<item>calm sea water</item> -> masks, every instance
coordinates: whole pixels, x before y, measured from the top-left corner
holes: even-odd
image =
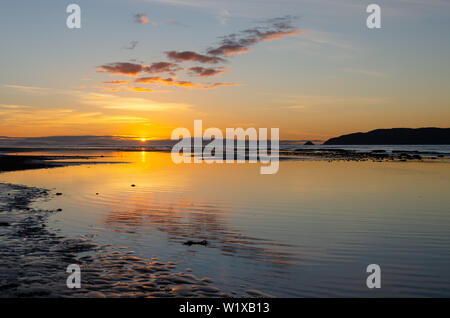
[[[168,153],[96,151],[105,156],[102,160],[118,162],[111,164],[97,164],[5,173],[0,174],[0,181],[41,187],[64,193],[46,202],[34,203],[43,208],[62,208],[63,212],[50,218],[50,228],[68,237],[92,235],[98,244],[111,244],[118,248],[125,246],[143,257],[158,256],[161,260],[179,262],[178,269],[191,268],[194,275],[211,277],[216,286],[226,291],[257,289],[277,297],[358,296],[370,297],[425,296],[450,296],[450,162],[349,162],[293,161],[280,162],[279,172],[274,175],[259,175],[259,164],[208,164],[174,165]],[[381,265],[382,289],[370,290],[366,287],[366,266],[373,263]],[[205,239],[211,242],[209,246],[185,246],[183,241]]]

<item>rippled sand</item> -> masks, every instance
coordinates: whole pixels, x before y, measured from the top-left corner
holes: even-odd
[[[100,246],[91,242],[90,238],[67,239],[46,229],[46,219],[50,214],[61,212],[57,210],[37,210],[29,207],[30,203],[36,200],[45,200],[51,196],[48,190],[8,184],[0,184],[0,238],[0,297],[230,297],[236,295],[225,293],[214,286],[211,278],[197,276],[191,273],[177,271],[177,264],[173,262],[162,263],[158,258],[145,259],[135,256],[133,251],[129,251],[124,248],[115,251],[111,246]],[[66,285],[67,276],[66,269],[69,264],[80,264],[82,284],[80,289],[69,289]],[[253,290],[248,290],[243,297],[265,297],[269,295]]]
[[[441,297],[449,294],[448,250],[450,217],[448,213],[449,199],[445,194],[450,185],[449,164],[440,159],[374,162],[310,160],[281,162],[279,173],[269,178],[260,175],[256,165],[174,165],[168,153],[127,152],[111,153],[91,153],[111,161],[130,163],[84,165],[0,173],[0,182],[26,185],[38,189],[9,186],[0,188],[0,221],[11,222],[11,226],[0,226],[0,295],[85,296],[92,291],[97,296],[166,296],[201,295],[264,296],[259,290],[280,297]],[[382,266],[383,288],[377,291],[369,290],[365,285],[367,263]],[[68,290],[65,285],[67,264],[80,264],[82,269],[82,290]],[[185,245],[188,241],[197,242],[207,241],[207,245]],[[51,189],[51,194],[40,193],[42,188]],[[28,203],[28,197],[35,197],[36,202]]]

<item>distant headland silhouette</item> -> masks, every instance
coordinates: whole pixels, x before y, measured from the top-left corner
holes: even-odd
[[[428,128],[402,128],[382,129],[378,129],[363,133],[361,132],[344,135],[327,140],[323,145],[429,145],[450,144],[450,128],[440,128],[430,127]]]

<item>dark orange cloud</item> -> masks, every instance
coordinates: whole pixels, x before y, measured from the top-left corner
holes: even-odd
[[[165,52],[167,57],[172,60],[178,61],[179,62],[192,61],[196,62],[205,63],[216,64],[220,62],[224,62],[225,61],[221,58],[216,56],[210,56],[204,55],[191,51],[167,51],[169,52]]]
[[[292,31],[278,32],[267,32],[263,33],[260,35],[261,41],[265,42],[266,41],[270,41],[283,38],[290,35],[300,34],[304,31],[298,30],[290,30]]]
[[[137,83],[148,84],[156,84],[173,85],[173,84],[175,81],[171,78],[165,78],[165,79],[158,76],[154,76],[150,77],[146,77],[138,78],[134,81]]]
[[[232,56],[234,55],[246,53],[250,51],[250,49],[249,48],[238,44],[233,43],[231,44],[224,44],[216,48],[208,50],[208,54],[215,55]]]
[[[169,86],[189,87],[193,87],[200,84],[193,83],[189,81],[177,81],[170,77],[168,78],[162,78],[158,76],[155,76],[151,77],[145,77],[139,78],[135,80],[136,83],[149,84],[159,84]]]
[[[259,43],[281,39],[302,32],[292,25],[292,21],[297,18],[290,16],[285,16],[263,22],[260,26],[248,29],[221,37],[219,44],[214,47],[210,47],[205,54],[201,54],[194,51],[166,51],[165,54],[171,62],[157,62],[147,65],[140,61],[135,63],[119,62],[106,64],[98,67],[97,71],[136,77],[142,73],[157,74],[167,73],[170,77],[165,78],[158,76],[153,76],[137,78],[133,83],[150,84],[184,87],[196,89],[210,89],[227,86],[237,86],[233,83],[194,83],[190,81],[186,81],[174,80],[178,77],[176,73],[185,69],[178,65],[182,62],[193,62],[211,64],[225,63],[227,60],[223,57],[228,57],[249,52],[253,47]],[[186,69],[191,76],[210,77],[224,73],[225,72],[230,72],[222,67],[206,67],[194,66]],[[145,14],[136,14],[135,18],[143,23],[149,22]],[[117,81],[103,82],[103,83],[117,85],[130,83],[130,81]],[[153,91],[149,89],[135,87],[126,88],[135,91]]]
[[[111,63],[99,66],[99,69],[97,69],[97,72],[107,72],[117,74],[121,74],[129,76],[136,76],[143,71],[144,67],[140,64],[129,63],[125,62],[114,62],[116,63]]]
[[[231,56],[239,54],[246,53],[250,50],[250,47],[262,42],[270,41],[283,38],[287,36],[301,33],[301,31],[295,28],[292,24],[293,17],[289,16],[284,16],[286,17],[277,18],[267,21],[265,26],[244,30],[236,34],[232,34],[222,37],[222,41],[220,42],[219,46],[210,48],[207,52],[208,55],[219,56]]]
[[[188,69],[191,73],[192,74],[197,75],[201,77],[209,77],[217,75],[222,73],[229,72],[229,70],[224,70],[223,67],[217,68],[212,68],[196,67],[192,67]]]
[[[137,76],[140,72],[151,73],[170,73],[174,75],[176,71],[183,70],[176,63],[164,62],[158,62],[154,63],[149,66],[134,63],[122,62],[116,62],[99,66],[96,72],[105,72],[130,76]],[[113,84],[121,84],[118,82],[112,81]]]
[[[181,70],[176,63],[164,62],[157,62],[155,63],[154,63],[149,66],[144,67],[144,72],[149,73],[173,73],[179,70]]]

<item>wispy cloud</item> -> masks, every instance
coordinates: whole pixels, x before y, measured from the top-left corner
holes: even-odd
[[[46,127],[46,129],[58,127],[76,126],[79,127],[85,125],[98,125],[107,124],[105,125],[128,123],[146,123],[150,121],[147,118],[139,116],[134,116],[107,114],[100,111],[86,112],[68,108],[56,109],[31,109],[19,111],[10,111],[4,112],[0,111],[1,126],[4,128],[16,128],[18,124],[25,129],[36,127]]]
[[[153,91],[155,90],[146,88],[140,87],[128,87],[128,90],[135,92],[155,92]]]
[[[329,32],[320,31],[316,30],[309,30],[304,33],[301,39],[303,44],[308,43],[313,46],[318,47],[333,47],[344,50],[348,50],[353,51],[358,50],[358,47],[352,43],[346,40],[341,38],[336,34]]]
[[[114,80],[112,81],[105,81],[101,83],[106,84],[119,85],[131,83],[131,81],[125,80]]]
[[[124,47],[124,49],[131,50],[135,49],[139,42],[137,41],[130,41],[130,43]]]
[[[144,98],[133,98],[103,93],[88,92],[79,90],[71,90],[42,88],[45,94],[62,94],[70,96],[73,101],[80,104],[99,107],[99,108],[112,109],[135,109],[153,111],[163,111],[169,109],[181,109],[186,110],[192,108],[191,104],[183,103],[159,102]],[[2,109],[7,113],[31,112],[35,111],[34,107],[16,104],[0,104],[0,114]],[[113,83],[118,85],[117,87],[95,86],[92,88],[98,88],[103,90],[116,91],[123,89],[138,92],[153,92],[153,90],[146,88],[142,88],[131,86],[123,86],[119,85],[120,80]],[[63,109],[67,113],[75,111],[71,109]],[[17,86],[21,88],[25,86],[9,85],[15,87]],[[27,91],[28,94],[33,94],[33,91]],[[43,110],[39,107],[38,111]]]
[[[170,19],[166,22],[170,25],[185,27],[189,27],[189,26],[183,23],[176,21],[172,19]]]
[[[234,86],[238,85],[234,83],[194,83],[190,81],[178,81],[171,78],[163,78],[156,76],[152,77],[145,77],[139,78],[135,80],[136,83],[147,84],[156,84],[168,86],[174,86],[186,88],[197,89],[201,90],[204,89],[213,89],[219,87]]]
[[[179,65],[175,63],[165,62],[155,62],[157,63],[153,63],[149,66],[144,68],[144,72],[149,73],[170,73],[174,74],[177,70],[178,71],[183,69],[177,66]]]
[[[36,94],[44,94],[46,93],[51,89],[47,88],[32,86],[14,85],[6,84],[8,85],[4,85],[4,87],[10,88],[22,91],[27,93]]]
[[[220,62],[224,62],[224,61],[221,57],[203,55],[196,52],[190,51],[167,51],[165,53],[167,57],[168,58],[179,62],[183,62],[190,61],[204,63],[216,64]]]
[[[0,109],[15,110],[21,110],[30,108],[32,106],[22,105],[5,104],[0,104]]]
[[[124,62],[114,62],[98,66],[97,72],[105,72],[114,74],[118,74],[135,77],[136,76],[143,72],[146,73],[171,73],[173,74],[177,71],[183,70],[179,66],[178,68],[178,64],[169,62],[155,62],[150,65],[146,65],[134,63]]]
[[[170,62],[165,61],[152,63],[151,65],[145,65],[141,63],[117,62],[105,64],[98,67],[97,72],[104,72],[136,77],[142,73],[158,74],[166,73],[172,76],[165,78],[158,76],[142,77],[135,80],[135,83],[146,84],[152,84],[182,87],[196,89],[213,89],[218,87],[233,86],[238,86],[234,83],[195,83],[191,81],[183,80],[175,80],[179,71],[188,70],[187,74],[191,76],[202,77],[212,77],[229,71],[222,66],[214,67],[192,66],[186,69],[178,65],[186,62],[206,64],[222,64],[227,62],[227,58],[244,53],[249,52],[251,48],[259,43],[281,39],[292,35],[299,34],[302,32],[292,24],[298,18],[288,15],[263,21],[261,21],[259,26],[243,30],[237,33],[230,34],[220,37],[220,43],[214,46],[210,46],[206,51],[206,54],[188,50],[178,51],[174,50],[164,52],[167,58]],[[136,91],[144,91],[151,92],[151,89],[133,87],[129,90]],[[224,16],[230,16],[229,11],[223,11]],[[112,90],[118,90],[114,88],[105,88]]]
[[[198,66],[196,67],[192,67],[187,69],[191,72],[189,73],[196,75],[200,77],[208,77],[215,76],[222,73],[229,72],[229,70],[225,70],[223,67],[215,68],[207,68]]]
[[[268,20],[263,26],[248,29],[222,37],[222,40],[218,46],[210,48],[207,53],[214,56],[231,56],[248,52],[251,47],[261,42],[263,42],[281,39],[290,35],[300,34],[302,32],[292,25],[292,21],[296,18],[288,15],[283,17]]]
[[[184,103],[171,103],[159,102],[152,100],[143,98],[131,97],[123,97],[114,95],[106,94],[99,94],[91,93],[80,96],[81,102],[90,105],[106,109],[149,111],[165,111],[169,109],[187,110],[191,108],[191,105]]]
[[[286,105],[281,107],[283,108],[293,110],[301,110],[309,108],[329,106],[338,107],[346,106],[347,108],[351,105],[372,105],[384,103],[386,101],[382,98],[378,98],[355,96],[338,96],[316,95],[298,95],[300,96],[285,97],[277,102]]]
[[[143,65],[139,64],[124,62],[115,62],[113,63],[106,64],[98,67],[97,72],[105,72],[130,76],[136,76],[143,71]]]
[[[177,85],[177,82],[173,79],[169,77],[170,78],[162,78],[158,76],[153,76],[151,77],[145,77],[139,78],[135,80],[136,83],[149,84],[156,84],[173,85]]]
[[[220,14],[218,16],[219,22],[223,25],[225,25],[226,24],[228,20],[231,15],[229,11],[226,9],[222,9],[221,11],[220,9]]]
[[[150,22],[150,20],[146,14],[144,13],[138,13],[133,16],[136,23],[142,24],[146,24]]]

